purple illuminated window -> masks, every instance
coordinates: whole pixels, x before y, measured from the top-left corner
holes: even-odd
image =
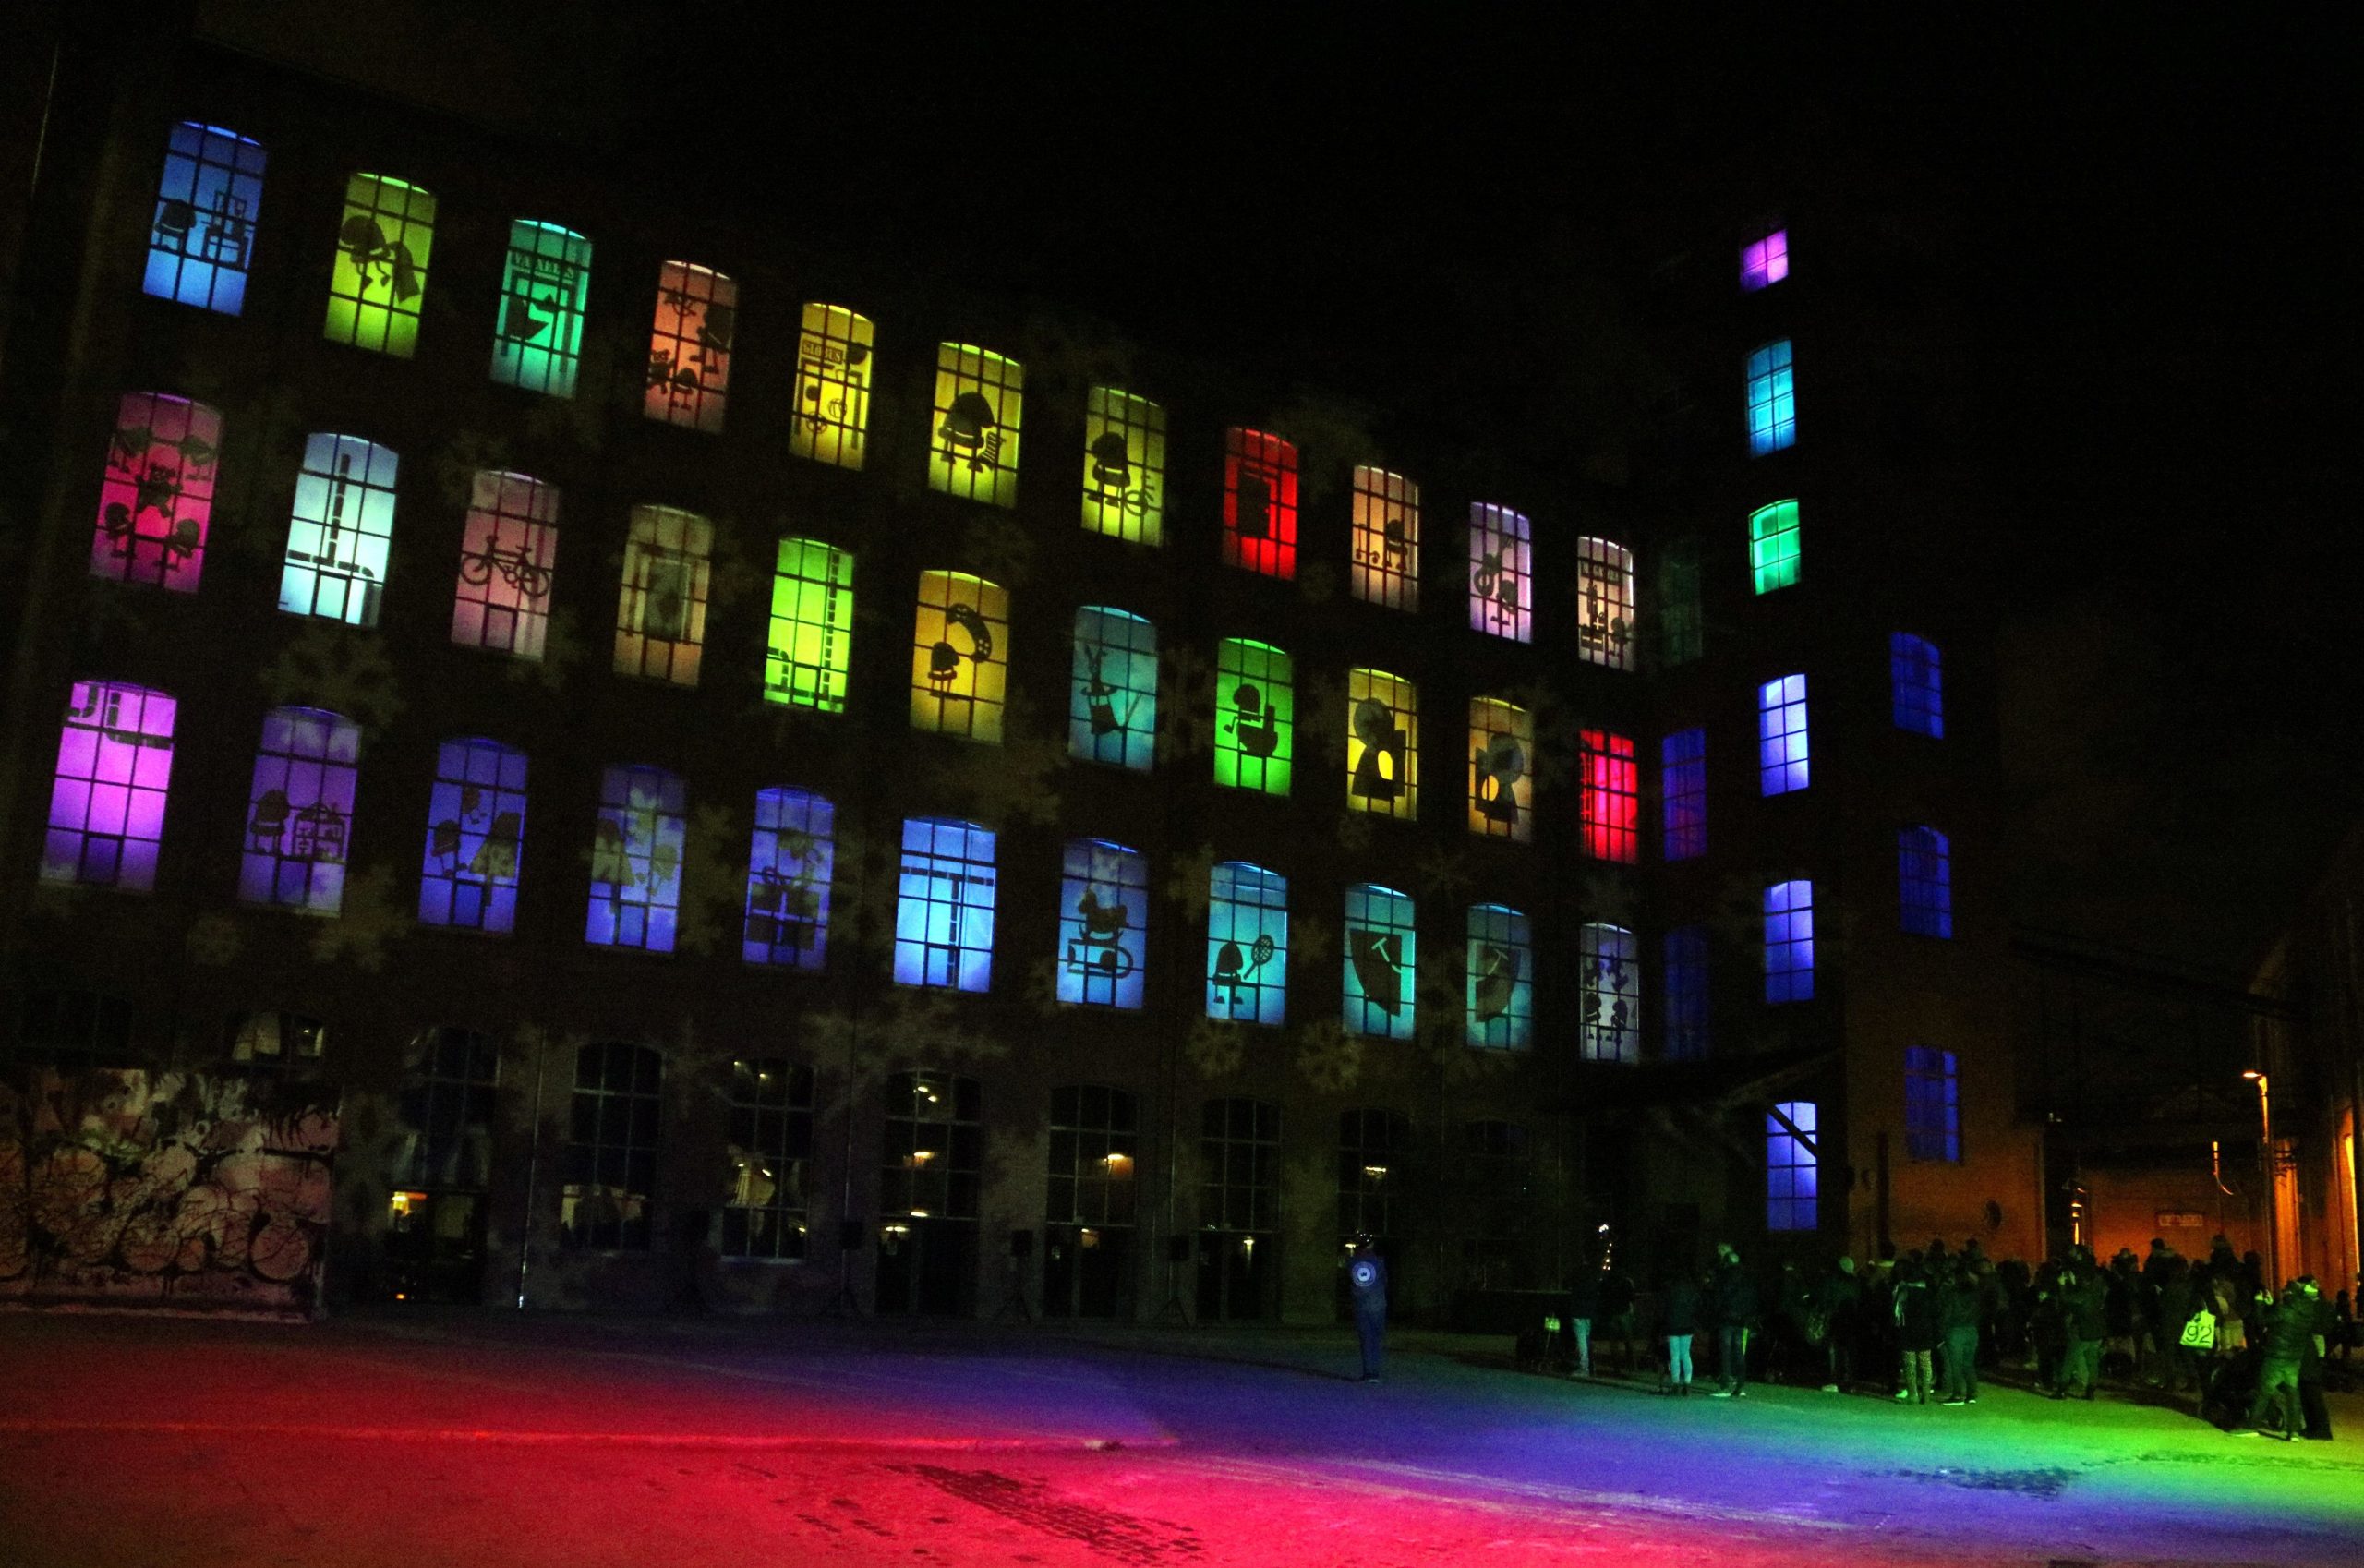
[[[281,707],[266,713],[252,780],[241,866],[240,898],[248,902],[285,905],[329,915],[340,912],[357,774],[358,726],[336,714],[302,707]]]
[[[221,433],[221,416],[210,406],[165,394],[135,392],[123,396],[106,464],[92,544],[91,574],[109,580],[155,584],[191,594],[198,588],[209,524]]]
[[[420,890],[419,919],[424,923],[503,933],[513,930],[526,808],[527,755],[489,740],[464,739],[444,742],[439,749],[436,778],[430,792],[429,826]]]
[[[1789,272],[1786,229],[1774,231],[1743,247],[1741,261],[1741,283],[1744,291],[1757,291],[1785,279]]]
[[[100,885],[147,892],[152,888],[171,768],[176,700],[170,695],[134,685],[91,681],[74,684],[61,736],[41,874],[42,881]]]

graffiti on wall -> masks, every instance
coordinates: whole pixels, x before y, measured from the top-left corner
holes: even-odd
[[[338,1100],[333,1088],[228,1075],[101,1069],[74,1073],[36,1067],[0,1078],[0,1304],[134,1306],[309,1316],[320,1298],[323,1244],[331,1210],[331,1164],[339,1136]]]

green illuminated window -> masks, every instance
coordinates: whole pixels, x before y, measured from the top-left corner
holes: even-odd
[[[789,438],[792,454],[854,470],[862,469],[874,361],[874,329],[870,320],[842,307],[809,302],[803,306],[797,372],[798,412]]]
[[[1158,404],[1128,392],[1093,386],[1087,398],[1081,522],[1085,530],[1150,545],[1161,544],[1165,477],[1165,414]]]
[[[937,491],[1004,507],[1016,505],[1024,371],[1019,363],[978,346],[940,344],[928,464],[929,483]]]
[[[1217,665],[1215,782],[1224,785],[1285,796],[1289,793],[1293,748],[1293,663],[1288,654],[1267,644],[1243,639],[1225,639],[1219,644]]]
[[[778,545],[771,609],[765,699],[834,714],[845,711],[853,609],[853,553],[821,541],[790,537]]]
[[[1801,568],[1801,533],[1798,503],[1794,500],[1777,502],[1753,513],[1750,519],[1750,546],[1755,591],[1760,595],[1798,583]]]
[[[574,394],[593,246],[585,236],[554,224],[520,219],[512,223],[491,372],[494,381],[566,398]]]
[[[643,504],[633,509],[625,553],[614,658],[615,671],[693,687],[698,682],[710,578],[713,525],[705,518],[678,509]]]
[[[330,340],[408,359],[415,353],[436,215],[436,199],[422,188],[388,176],[356,173],[349,178],[333,264],[324,335]]]
[[[1000,744],[1008,666],[1008,595],[1000,585],[963,573],[930,570],[921,574],[915,628],[911,683],[912,728]]]
[[[1359,809],[1411,821],[1417,817],[1418,697],[1414,683],[1383,671],[1357,669],[1348,672],[1349,737],[1347,750],[1347,789],[1349,804]]]

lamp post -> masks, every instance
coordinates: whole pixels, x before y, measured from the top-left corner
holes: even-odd
[[[2255,1068],[2243,1071],[2242,1078],[2255,1082],[2259,1094],[2261,1119],[2261,1172],[2263,1189],[2263,1212],[2266,1234],[2267,1287],[2272,1289],[2279,1287],[2278,1230],[2276,1224],[2276,1199],[2274,1147],[2271,1133],[2269,1077],[2266,1072]]]

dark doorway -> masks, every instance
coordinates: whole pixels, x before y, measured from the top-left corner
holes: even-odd
[[[914,1215],[887,1221],[880,1228],[875,1311],[881,1316],[974,1316],[976,1307],[978,1226],[973,1221]]]
[[[1128,1319],[1133,1316],[1134,1235],[1131,1226],[1047,1225],[1043,1282],[1043,1313],[1046,1318]]]

